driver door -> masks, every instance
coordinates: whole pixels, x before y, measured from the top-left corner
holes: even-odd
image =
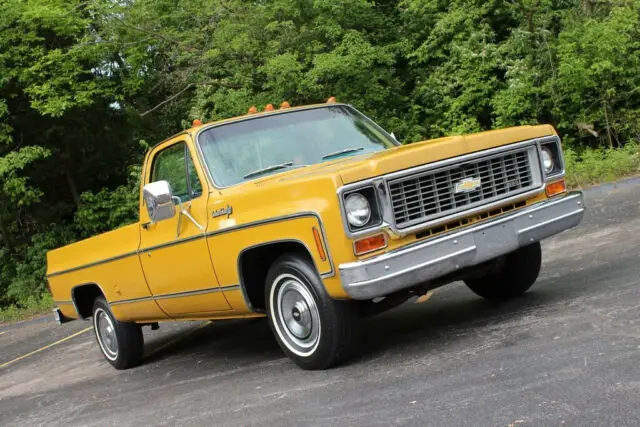
[[[184,140],[174,140],[158,146],[150,153],[145,170],[145,184],[162,180],[168,181],[175,197],[176,214],[171,218],[151,223],[146,207],[141,213],[141,244],[139,250],[142,267],[151,292],[161,309],[173,318],[188,317],[198,317],[231,309],[220,289],[204,234],[208,223],[207,207],[208,193],[205,180],[200,168],[193,162],[194,157],[189,146]],[[184,214],[181,210],[189,214],[191,218]]]

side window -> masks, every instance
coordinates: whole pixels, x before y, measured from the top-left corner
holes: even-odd
[[[178,143],[167,148],[158,153],[153,161],[151,178],[151,182],[165,180],[169,182],[173,191],[174,196],[179,197],[182,203],[202,195],[202,186],[199,180],[192,160],[185,143]]]
[[[187,169],[188,181],[190,186],[190,190],[191,198],[199,197],[202,193],[202,186],[197,174],[193,161],[187,150]]]

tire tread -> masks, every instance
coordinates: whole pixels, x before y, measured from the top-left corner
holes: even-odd
[[[499,271],[492,273],[480,278],[469,279],[465,280],[465,284],[476,294],[486,299],[496,301],[504,301],[524,294],[536,281],[540,271],[542,259],[541,247],[539,242],[521,248],[507,255],[505,259],[504,264]]]
[[[274,280],[283,270],[303,277],[302,282],[307,286],[315,298],[323,327],[320,343],[315,353],[306,357],[299,356],[289,350],[279,337],[274,325],[274,321],[269,314],[269,324],[278,343],[285,353],[301,368],[307,370],[324,370],[345,362],[352,356],[357,345],[359,319],[357,313],[356,306],[350,301],[342,301],[331,299],[327,294],[321,279],[312,263],[298,254],[284,254],[275,261],[267,274],[265,292],[267,307],[267,313],[271,313],[270,304],[270,292]]]
[[[92,313],[95,313],[97,308],[102,308],[110,316],[115,328],[118,342],[118,355],[114,361],[110,360],[105,356],[106,360],[117,369],[122,370],[131,368],[137,366],[142,362],[144,354],[144,340],[141,326],[132,322],[123,322],[116,319],[112,312],[108,303],[105,298],[101,296],[96,299],[94,303]],[[97,331],[93,331],[95,332],[97,341]],[[101,352],[103,351],[98,343]]]

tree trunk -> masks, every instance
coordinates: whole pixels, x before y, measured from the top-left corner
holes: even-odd
[[[78,209],[80,209],[82,205],[81,199],[76,185],[72,175],[68,167],[65,170],[66,179],[75,204]]]
[[[603,100],[603,107],[604,115],[606,123],[606,127],[609,144],[610,149],[613,149],[613,142],[609,120],[607,110],[607,102]]]
[[[4,242],[4,246],[8,248],[7,249],[11,251],[13,247],[12,241],[8,231],[5,226],[2,219],[2,217],[0,214],[0,237],[2,237],[2,241]]]

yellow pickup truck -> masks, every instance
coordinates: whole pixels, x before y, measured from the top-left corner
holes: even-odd
[[[526,126],[401,145],[394,137],[354,108],[331,99],[327,103],[293,108],[285,102],[278,108],[269,105],[260,113],[253,107],[247,115],[208,124],[194,123],[193,127],[156,145],[147,153],[141,174],[139,222],[47,253],[47,279],[56,304],[55,315],[61,323],[71,319],[92,319],[98,345],[105,358],[116,368],[126,369],[142,362],[144,352],[142,327],[177,319],[228,319],[266,316],[282,350],[302,369],[325,369],[346,360],[357,346],[359,318],[422,296],[438,286],[462,279],[474,293],[494,301],[522,295],[536,280],[541,266],[540,240],[577,225],[585,212],[581,192],[566,192],[561,141],[551,125]]]

